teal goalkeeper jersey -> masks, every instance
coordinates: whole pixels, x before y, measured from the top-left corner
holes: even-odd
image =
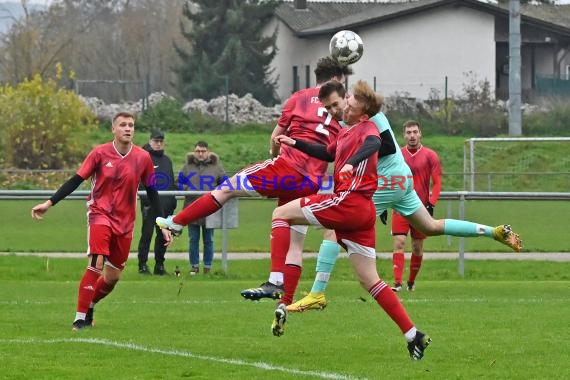
[[[411,178],[412,174],[410,168],[406,163],[401,151],[398,147],[397,141],[389,122],[385,115],[381,111],[370,119],[377,127],[380,133],[389,130],[396,145],[396,153],[383,157],[378,160],[377,171],[378,177],[378,185],[379,187],[389,186],[395,182],[398,183],[402,183],[402,176]]]

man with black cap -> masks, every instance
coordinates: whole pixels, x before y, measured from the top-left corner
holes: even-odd
[[[138,247],[138,262],[140,274],[150,274],[147,263],[150,246],[154,230],[157,230],[154,247],[155,263],[153,274],[157,275],[164,275],[167,273],[164,266],[166,248],[163,236],[159,229],[155,225],[155,221],[156,215],[152,214],[150,202],[146,196],[141,196],[141,206],[143,221],[142,220],[141,236]],[[153,186],[157,190],[176,190],[172,162],[170,158],[164,153],[164,144],[165,136],[162,131],[156,129],[151,132],[149,141],[143,148],[148,151],[153,161],[155,173],[161,173],[154,176]],[[176,207],[176,197],[170,196],[161,196],[161,204],[165,215],[171,215],[174,211]]]

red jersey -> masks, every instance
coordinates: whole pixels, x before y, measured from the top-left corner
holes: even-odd
[[[344,191],[349,191],[362,193],[367,197],[371,198],[373,194],[377,189],[377,169],[378,155],[374,154],[361,162],[354,170],[352,178],[346,181],[340,181],[338,176],[339,172],[351,157],[359,150],[365,139],[369,136],[379,136],[379,130],[373,122],[367,120],[358,123],[351,127],[347,126],[341,130],[337,140],[328,146],[327,150],[330,154],[335,156],[334,168],[334,175],[335,185],[334,192],[337,193]]]
[[[427,204],[428,200],[433,205],[435,205],[439,197],[441,190],[441,182],[440,180],[442,172],[441,164],[438,155],[432,150],[423,146],[413,153],[405,146],[401,148],[405,161],[410,168],[413,175],[414,188],[423,204]],[[434,185],[431,197],[430,196],[430,180],[434,180]]]
[[[139,182],[144,184],[148,183],[148,178],[154,171],[153,163],[149,153],[137,146],[132,145],[131,149],[124,157],[116,150],[112,141],[95,147],[88,155],[76,173],[84,179],[92,178],[92,189],[87,199],[88,215],[88,224],[93,225],[105,225],[110,226],[114,234],[119,235],[132,234],[134,227],[136,213],[137,193]]]
[[[301,140],[312,143],[318,143],[324,145],[328,145],[336,139],[341,129],[339,124],[326,110],[318,98],[319,88],[307,88],[293,94],[287,101],[284,106],[280,117],[278,121],[278,125],[283,128],[288,128],[287,135],[292,138]],[[328,163],[310,156],[305,153],[291,147],[285,146],[281,146],[281,156],[294,168],[300,173],[311,179],[315,183],[317,183],[317,178],[325,175],[327,169]]]

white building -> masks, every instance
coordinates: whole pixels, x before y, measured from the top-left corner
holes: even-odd
[[[377,90],[389,96],[395,93],[425,100],[434,89],[442,97],[447,94],[461,94],[467,82],[487,80],[498,98],[506,98],[508,91],[508,5],[496,5],[473,0],[423,0],[393,3],[361,2],[308,2],[304,0],[283,2],[277,9],[268,31],[278,28],[277,46],[278,52],[272,64],[278,78],[278,95],[283,100],[295,90],[315,85],[313,70],[319,58],[328,54],[328,43],[334,32],[345,29],[353,30],[361,36],[365,44],[364,55],[353,67],[355,74],[349,78],[349,84],[361,78],[374,85]],[[522,75],[523,98],[546,85],[570,90],[570,83],[567,79],[570,71],[570,5],[521,5]],[[559,80],[552,84],[552,78]]]

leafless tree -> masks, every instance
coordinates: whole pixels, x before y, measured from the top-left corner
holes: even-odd
[[[65,69],[75,71],[75,78],[80,80],[149,81],[149,91],[165,91],[171,93],[171,68],[175,59],[174,42],[180,39],[179,19],[184,0],[54,0],[47,8],[40,11],[32,10],[27,0],[20,0],[23,17],[13,19],[12,27],[0,37],[0,77],[4,82],[17,83],[36,74],[49,77],[55,71],[55,63],[61,62]],[[109,86],[106,91],[116,92],[121,88]],[[134,87],[123,87],[124,92],[134,92]]]

